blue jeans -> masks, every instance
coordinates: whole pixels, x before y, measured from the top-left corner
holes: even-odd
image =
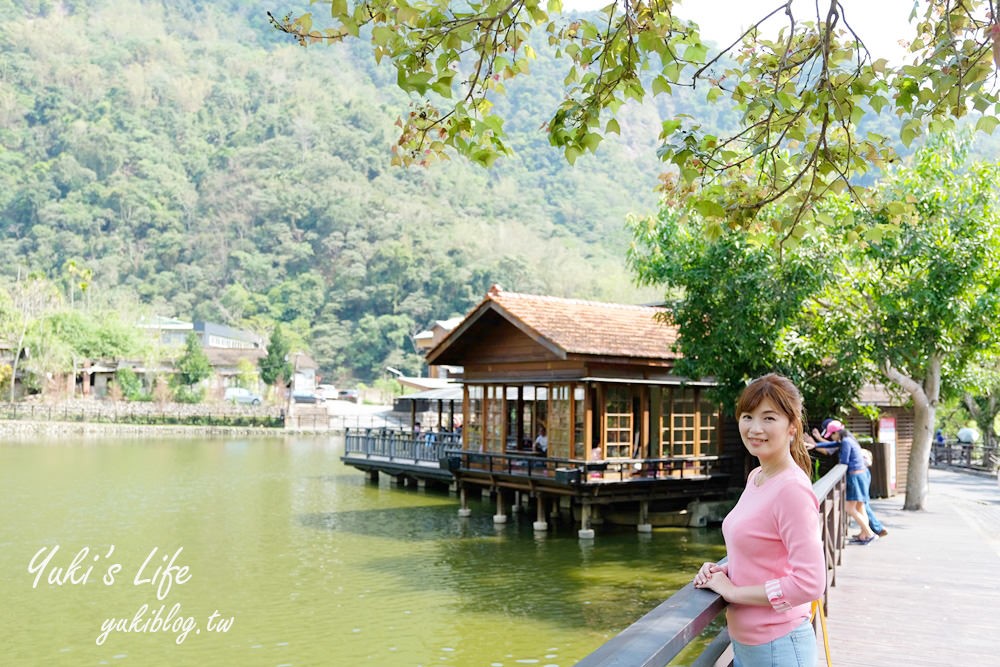
[[[871,530],[875,533],[879,533],[885,528],[881,522],[874,514],[870,504],[869,499],[865,498],[864,505]]]
[[[793,631],[768,643],[760,645],[748,645],[733,641],[734,657],[734,667],[815,667],[817,660],[817,639],[811,624],[808,620]]]

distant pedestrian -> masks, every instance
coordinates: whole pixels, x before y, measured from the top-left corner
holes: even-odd
[[[979,438],[979,433],[974,427],[967,426],[960,429],[957,433],[957,439],[959,443],[966,444],[974,444]]]
[[[859,443],[839,420],[829,420],[822,433],[814,430],[814,436],[819,440],[812,444],[816,451],[829,455],[839,451],[839,462],[847,466],[846,510],[859,526],[859,533],[851,538],[851,543],[863,545],[867,545],[889,533],[875,515],[870,504],[871,474]]]

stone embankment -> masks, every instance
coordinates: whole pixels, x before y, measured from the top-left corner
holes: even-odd
[[[9,437],[76,435],[104,435],[108,434],[153,436],[202,435],[277,435],[282,433],[283,414],[281,409],[273,407],[165,403],[121,402],[78,399],[46,403],[30,401],[0,404],[0,436]]]
[[[320,434],[341,433],[346,429],[383,428],[401,428],[410,418],[389,412],[386,407],[361,405],[340,401],[328,401],[322,404],[291,404],[288,410],[273,406],[240,406],[224,404],[201,404],[155,403],[77,399],[55,402],[26,401],[15,403],[0,403],[0,437],[44,435],[101,435],[105,434],[154,436],[203,435],[247,435]]]
[[[0,420],[0,438],[17,439],[41,436],[80,436],[133,435],[145,438],[151,437],[202,436],[210,435],[229,436],[236,435],[273,436],[283,436],[285,430],[278,428],[225,426],[156,425],[46,421],[16,420]]]

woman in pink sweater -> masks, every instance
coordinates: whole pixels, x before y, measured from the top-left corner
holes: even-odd
[[[740,433],[747,450],[761,462],[750,474],[740,500],[722,523],[728,555],[727,564],[705,563],[694,578],[694,586],[715,591],[728,602],[727,623],[734,650],[736,667],[813,667],[816,663],[816,637],[809,621],[811,601],[823,595],[826,583],[826,568],[820,534],[819,507],[809,480],[810,460],[803,441],[802,396],[792,382],[780,375],[768,374],[750,383],[742,393],[736,406]]]

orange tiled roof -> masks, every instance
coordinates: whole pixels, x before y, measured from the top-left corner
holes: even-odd
[[[677,339],[678,329],[656,318],[657,313],[665,312],[663,308],[598,302],[506,292],[494,286],[490,289],[485,300],[477,310],[490,301],[544,338],[570,354],[668,359],[679,358],[680,354],[672,350]]]

